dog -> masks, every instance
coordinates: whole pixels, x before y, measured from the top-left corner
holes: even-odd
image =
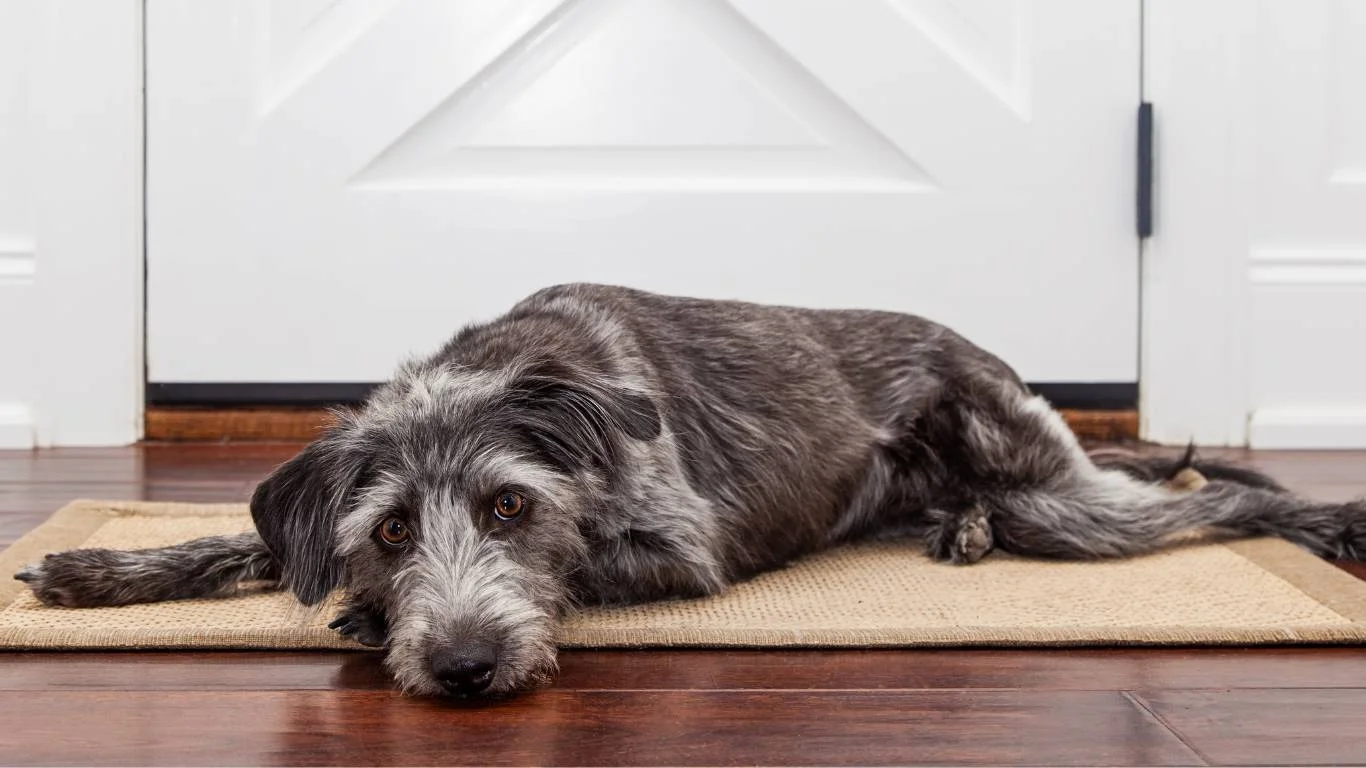
[[[973,564],[994,549],[1038,558],[1111,558],[1152,551],[1178,535],[1208,528],[1232,536],[1278,535],[1325,557],[1358,558],[1366,549],[1366,502],[1320,503],[1296,496],[1260,474],[1184,457],[1175,461],[1108,452],[1089,456],[1060,416],[1005,363],[942,325],[911,315],[874,311],[816,310],[664,296],[621,287],[579,284],[540,290],[494,321],[465,328],[434,355],[402,365],[395,377],[256,487],[250,503],[255,532],[142,551],[75,550],[52,555],[16,574],[44,604],[82,607],[232,594],[243,582],[269,581],[311,606],[342,589],[345,603],[332,627],[364,644],[387,647],[386,667],[408,693],[460,697],[505,695],[543,684],[556,672],[556,624],[577,606],[705,596],[816,551],[860,540],[906,538],[922,541],[931,557],[952,564]]]

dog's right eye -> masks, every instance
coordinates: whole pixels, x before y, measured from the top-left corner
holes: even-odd
[[[410,538],[410,530],[407,524],[400,518],[392,516],[385,519],[377,529],[377,534],[380,541],[387,546],[397,548],[405,546]]]
[[[496,518],[503,522],[511,522],[520,516],[525,509],[526,505],[525,497],[519,493],[511,491],[503,491],[496,498],[494,504],[494,513]]]

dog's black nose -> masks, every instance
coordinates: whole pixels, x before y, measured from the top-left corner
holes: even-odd
[[[489,643],[468,643],[436,651],[431,660],[433,675],[446,691],[453,695],[472,695],[485,690],[492,682],[496,669],[496,649]]]

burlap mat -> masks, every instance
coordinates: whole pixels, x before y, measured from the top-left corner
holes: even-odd
[[[720,597],[587,612],[568,623],[562,634],[563,646],[858,646],[1345,643],[1366,641],[1366,584],[1281,540],[1257,540],[1181,547],[1137,559],[1088,563],[1049,563],[994,554],[977,566],[957,567],[929,562],[912,543],[885,543],[846,548],[813,557],[739,585]],[[79,547],[141,548],[249,529],[246,506],[79,501],[70,505],[0,555],[0,646],[11,648],[359,648],[324,627],[332,613],[303,611],[286,595],[267,593],[228,598],[97,609],[44,608],[36,602],[24,584],[7,579],[19,567],[51,551]]]

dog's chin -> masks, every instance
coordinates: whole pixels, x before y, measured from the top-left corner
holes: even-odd
[[[401,691],[408,696],[435,698],[448,701],[467,701],[471,702],[504,700],[546,686],[555,678],[555,667],[551,665],[529,673],[517,674],[498,674],[488,688],[475,694],[453,694],[447,691],[433,678],[428,675],[413,676],[403,680],[396,678]]]

